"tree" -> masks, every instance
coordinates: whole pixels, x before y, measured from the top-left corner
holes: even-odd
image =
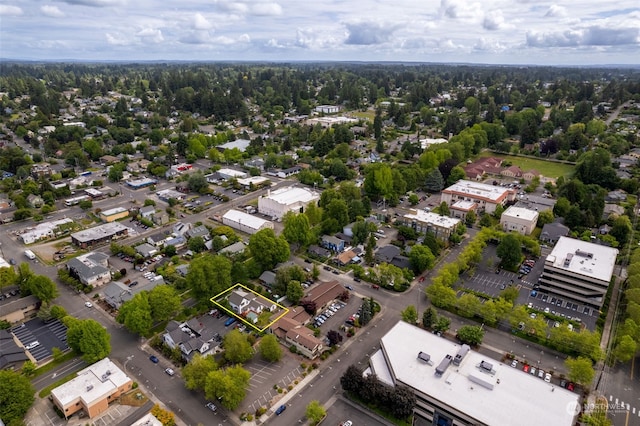
[[[246,335],[235,329],[225,335],[224,339],[225,359],[233,363],[242,363],[249,360],[253,355],[253,350],[247,339]]]
[[[435,257],[429,248],[423,245],[417,244],[411,247],[411,251],[409,254],[409,258],[410,264],[413,270],[416,274],[420,274],[425,270],[433,267],[435,261]]]
[[[298,243],[305,246],[312,241],[313,235],[309,219],[304,213],[296,213],[289,211],[283,217],[284,228],[282,234],[289,243]]]
[[[192,360],[182,369],[182,374],[185,381],[185,388],[192,390],[204,390],[209,372],[217,370],[217,365],[213,356],[203,356],[199,353],[196,353]]]
[[[476,213],[472,210],[471,210],[466,214],[465,219],[465,225],[469,227],[472,227],[475,223],[477,219],[477,217]]]
[[[304,290],[300,282],[296,280],[289,281],[286,291],[286,297],[292,304],[297,305],[300,300],[304,295]]]
[[[270,362],[276,362],[280,360],[282,356],[282,349],[275,335],[271,334],[268,334],[261,338],[259,349],[261,356],[266,360]]]
[[[205,387],[205,396],[211,400],[220,400],[222,405],[229,410],[233,410],[238,407],[246,395],[246,390],[251,376],[250,372],[239,366],[228,367],[225,371],[219,370],[212,371],[208,374]]]
[[[423,326],[428,329],[429,327],[430,329],[437,318],[437,314],[436,310],[432,307],[429,307],[424,311],[422,319]]]
[[[449,329],[451,322],[452,321],[448,318],[443,316],[439,316],[441,317],[438,317],[433,326],[433,330],[441,333],[445,332]]]
[[[522,258],[522,251],[520,242],[517,236],[511,233],[508,233],[503,237],[496,250],[497,255],[501,258],[502,265],[508,269],[513,268],[519,264]]]
[[[566,358],[565,365],[568,371],[568,376],[570,380],[584,386],[589,386],[595,375],[593,365],[591,360],[585,357],[581,357],[575,358]]]
[[[6,370],[0,370],[0,417],[8,426],[20,425],[24,419],[27,412],[35,400],[35,391],[28,378],[19,374],[18,372]]]
[[[410,324],[414,325],[417,323],[418,317],[417,311],[415,306],[414,305],[410,305],[405,309],[401,312],[401,314],[402,320]]]
[[[460,341],[469,345],[474,346],[479,345],[482,341],[484,334],[484,330],[480,326],[476,326],[464,325],[458,329],[457,336]]]
[[[192,291],[194,297],[199,300],[205,301],[213,296],[222,292],[232,286],[231,275],[232,264],[230,260],[224,256],[216,255],[206,253],[192,259],[188,273],[185,278],[188,286]]]
[[[91,319],[79,320],[68,316],[63,319],[63,321],[67,327],[67,340],[69,347],[79,354],[82,354],[82,359],[89,364],[91,364],[104,358],[109,355],[111,349],[110,342],[110,336],[104,327],[96,321]]]
[[[340,343],[343,339],[343,337],[338,331],[334,330],[330,330],[327,334],[327,338],[329,342],[329,346],[333,347],[334,346]]]
[[[465,172],[463,168],[459,166],[454,166],[456,167],[453,167],[447,179],[447,185],[452,185],[461,180],[466,178],[466,176]]]
[[[277,263],[285,261],[289,258],[290,252],[289,246],[284,237],[277,237],[272,229],[267,228],[259,231],[250,237],[248,248],[254,260],[260,267],[262,271],[273,269]]]
[[[629,335],[623,335],[619,340],[614,349],[613,352],[614,357],[617,362],[627,362],[631,360],[637,351],[637,344],[635,340]]]
[[[208,187],[208,183],[203,173],[198,171],[199,172],[191,173],[189,176],[187,183],[189,190],[199,193],[203,193]]]
[[[181,302],[180,297],[174,288],[168,285],[160,285],[153,288],[148,295],[148,300],[152,319],[157,322],[165,321],[172,317],[181,308]]]
[[[445,285],[441,283],[434,283],[427,287],[425,291],[427,295],[430,299],[433,304],[437,307],[443,308],[447,308],[454,305],[456,301],[456,292],[452,288]]]
[[[313,425],[319,424],[322,419],[326,416],[326,411],[324,407],[317,400],[313,400],[307,405],[305,413],[306,417],[311,423]]]
[[[143,290],[142,292],[135,294],[133,298],[123,303],[119,310],[116,320],[127,328],[131,332],[143,336],[148,334],[153,324],[151,308],[149,301],[149,293]]]
[[[444,179],[441,172],[438,168],[434,166],[433,170],[427,175],[425,182],[425,189],[432,192],[440,192],[444,187]]]
[[[419,204],[420,200],[418,196],[415,194],[411,194],[408,200],[411,205],[414,206],[418,204]]]
[[[59,294],[56,284],[47,276],[43,275],[33,275],[27,280],[26,287],[29,292],[45,303],[47,303],[56,298]]]
[[[190,238],[187,245],[188,249],[196,253],[199,253],[205,251],[206,249],[204,238],[201,236],[195,236]]]
[[[157,420],[161,422],[163,426],[175,426],[175,416],[173,412],[163,409],[157,404],[152,407],[150,412]]]
[[[457,299],[456,304],[459,314],[465,317],[470,318],[480,311],[481,303],[478,297],[470,293],[466,293]]]

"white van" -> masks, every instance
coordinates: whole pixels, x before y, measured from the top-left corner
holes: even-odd
[[[28,259],[33,260],[36,258],[35,254],[30,250],[26,249],[24,252],[25,255]]]

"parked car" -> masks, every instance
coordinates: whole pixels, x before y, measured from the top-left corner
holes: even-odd
[[[40,345],[39,341],[35,341],[25,346],[26,351],[27,350],[30,350],[35,348],[39,346]]]
[[[165,373],[169,375],[169,376],[173,376],[175,374],[174,370],[170,368],[166,368],[165,371]]]
[[[550,383],[551,379],[551,375],[550,373],[546,373],[544,379],[545,382]]]
[[[283,404],[276,409],[275,414],[278,415],[282,414],[286,409],[286,405]]]
[[[91,308],[93,306],[91,302],[87,301],[86,303],[85,301],[85,305],[87,308]]]
[[[517,368],[518,362],[517,360],[513,360],[511,364],[511,367],[516,368]]]
[[[540,369],[538,372],[538,377],[542,379],[545,377],[545,373],[544,371]]]
[[[217,410],[217,408],[213,403],[209,402],[206,405],[205,403],[205,407],[209,408],[212,412],[216,412]]]
[[[159,359],[154,355],[151,355],[149,358],[151,361],[152,362],[155,364],[159,363]]]
[[[348,288],[347,289],[352,291],[354,290],[352,286],[348,285],[344,287]]]

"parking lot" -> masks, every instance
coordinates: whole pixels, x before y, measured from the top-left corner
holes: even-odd
[[[56,347],[62,351],[69,349],[66,336],[67,328],[58,320],[56,320],[46,323],[38,317],[19,326],[12,328],[11,331],[29,351],[36,361],[41,361],[53,355],[52,349]]]
[[[283,358],[277,363],[269,363],[256,356],[243,367],[251,372],[251,376],[246,397],[242,403],[246,403],[242,411],[253,413],[261,407],[270,408],[274,403],[277,397],[281,396],[285,393],[279,393],[274,387],[276,384],[279,388],[286,389],[290,386],[294,387],[296,383],[302,380],[304,371],[301,366],[301,358],[283,350]]]
[[[540,259],[527,258],[536,261],[528,273],[516,273],[497,268],[500,260],[496,254],[496,246],[488,245],[485,249],[483,260],[478,266],[471,277],[465,275],[460,286],[487,294],[494,297],[498,296],[500,292],[510,285],[516,286],[519,290],[517,303],[527,306],[531,303],[532,310],[555,315],[561,318],[572,319],[581,323],[589,330],[594,330],[596,321],[599,315],[598,311],[576,303],[542,293],[533,289],[543,272],[545,258],[552,250],[547,247],[542,247]],[[548,320],[549,325],[553,326],[556,321]]]

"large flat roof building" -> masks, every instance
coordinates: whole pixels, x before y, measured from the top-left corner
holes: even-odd
[[[413,424],[456,425],[501,425],[538,426],[542,425],[569,426],[575,424],[579,395],[549,383],[471,350],[465,345],[457,344],[401,320],[381,340],[381,349],[370,358],[370,369],[366,372],[375,374],[379,380],[391,386],[404,385],[413,390],[417,398],[414,414],[416,419]]]
[[[263,229],[268,229],[266,228],[274,229],[274,225],[273,222],[233,209],[228,211],[223,215],[222,220],[223,224],[231,227],[235,229],[249,234],[253,234]]]
[[[547,257],[545,261],[543,273],[539,280],[540,291],[574,301],[596,309],[601,307],[614,271],[618,250],[610,247],[592,243],[567,237],[560,237],[552,251]]]
[[[291,211],[298,213],[302,212],[311,203],[316,203],[320,198],[319,194],[306,188],[292,186],[278,189],[274,191],[268,191],[267,196],[260,196],[258,200],[258,211],[262,214],[267,215],[279,220],[288,212]]]
[[[71,234],[72,243],[82,248],[87,248],[99,244],[109,242],[114,239],[121,237],[126,237],[128,234],[129,228],[118,222],[110,222],[88,229]]]
[[[422,233],[429,232],[433,234],[437,238],[443,240],[447,240],[455,230],[456,226],[461,222],[460,219],[444,216],[434,213],[415,209],[417,210],[410,210],[410,213],[403,215],[400,221],[405,225],[410,227],[417,231]]]
[[[506,202],[515,200],[516,194],[514,190],[504,187],[485,184],[467,180],[461,180],[442,191],[441,198],[441,202],[446,202],[449,206],[459,201],[471,201],[477,204],[480,212],[485,211],[488,213],[493,213],[498,205],[505,205]]]
[[[117,366],[107,357],[76,373],[78,377],[52,390],[51,394],[53,402],[64,414],[66,418],[83,409],[89,418],[93,418],[108,409],[109,403],[113,402],[119,396],[132,388],[133,381]]]

